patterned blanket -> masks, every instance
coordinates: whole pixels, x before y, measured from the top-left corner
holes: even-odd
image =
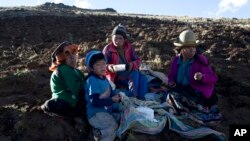
[[[166,102],[162,103],[161,103],[154,101],[144,101],[134,98],[130,98],[124,95],[122,95],[122,116],[120,125],[117,132],[117,136],[121,138],[123,134],[124,133],[128,130],[132,130],[138,132],[150,134],[156,134],[161,132],[164,128],[166,124],[167,123],[168,123],[169,129],[175,132],[188,139],[196,139],[201,138],[208,135],[214,135],[218,140],[225,141],[226,139],[224,134],[216,131],[207,127],[194,128],[190,126],[185,124],[176,118],[173,114],[168,112],[169,110],[173,108],[172,106],[167,104]],[[153,111],[152,114],[150,109],[154,110]]]
[[[183,115],[191,119],[196,122],[201,123],[199,124],[205,125],[213,122],[220,121],[222,118],[222,116],[220,112],[219,113],[219,109],[216,104],[209,109],[199,104],[197,104],[191,100],[175,92],[169,92],[166,100],[168,104],[173,106],[174,108],[175,114],[179,115]]]

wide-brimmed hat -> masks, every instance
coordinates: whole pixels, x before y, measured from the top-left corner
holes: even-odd
[[[187,30],[185,30],[182,32],[181,33],[179,36],[179,37],[174,43],[174,44],[176,47],[191,46],[197,46],[199,44],[199,40],[197,40],[197,38],[193,31],[189,29]]]

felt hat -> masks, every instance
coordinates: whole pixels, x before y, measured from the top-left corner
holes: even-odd
[[[178,38],[174,43],[174,44],[176,47],[191,46],[195,46],[199,43],[199,39],[198,41],[197,38],[193,31],[189,29],[187,30],[183,30],[185,31],[181,32]]]

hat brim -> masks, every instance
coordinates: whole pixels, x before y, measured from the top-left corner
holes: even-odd
[[[174,45],[177,47],[190,46],[197,46],[200,42],[201,41],[197,40],[194,42],[190,43],[186,43],[174,42]]]

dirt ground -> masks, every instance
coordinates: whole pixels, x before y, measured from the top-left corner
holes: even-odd
[[[167,73],[171,57],[174,56],[173,47],[173,41],[183,29],[190,27],[196,32],[201,42],[200,49],[209,59],[219,77],[215,90],[219,98],[219,106],[223,115],[223,119],[221,123],[211,127],[211,128],[224,133],[229,138],[229,126],[233,124],[250,124],[250,72],[250,33],[250,20],[224,19],[219,20],[207,19],[192,19],[186,21],[180,18],[165,19],[161,17],[150,18],[135,16],[127,16],[116,14],[73,14],[71,10],[63,11],[49,12],[20,9],[10,10],[0,11],[0,110],[0,141],[10,141],[59,140],[64,141],[91,140],[91,134],[88,133],[86,128],[76,128],[72,121],[46,115],[38,108],[42,103],[51,96],[49,81],[51,73],[48,69],[50,63],[50,56],[53,50],[61,41],[66,40],[79,44],[80,65],[82,64],[86,50],[93,48],[97,48],[102,49],[110,40],[110,35],[113,27],[120,23],[126,26],[131,38],[130,39],[140,56],[144,62],[151,65],[153,69]],[[166,128],[159,135],[149,135],[137,133],[129,131],[127,140],[162,141],[185,140],[175,133]],[[208,136],[199,140],[212,140]]]

